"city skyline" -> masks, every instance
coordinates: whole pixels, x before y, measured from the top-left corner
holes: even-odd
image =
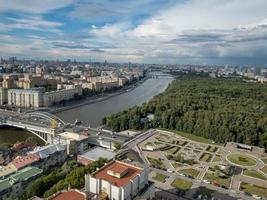
[[[250,1],[246,0],[201,0],[175,0],[159,1],[147,0],[125,1],[111,1],[105,0],[100,2],[95,0],[82,1],[62,0],[56,2],[49,0],[45,1],[38,1],[28,0],[23,3],[18,0],[6,1],[0,0],[0,7],[0,55],[4,57],[15,56],[19,58],[47,59],[51,60],[56,59],[62,60],[70,58],[80,61],[102,61],[107,60],[111,62],[166,63],[210,64],[227,65],[261,65],[266,66],[267,56],[267,21],[266,10],[267,2],[263,0]]]

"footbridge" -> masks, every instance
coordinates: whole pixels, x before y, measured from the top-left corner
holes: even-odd
[[[9,112],[1,112],[0,117],[0,126],[6,125],[9,126],[24,129],[32,133],[47,143],[53,143],[54,137],[59,133],[63,131],[65,124],[66,126],[65,122],[56,116],[50,113],[38,111],[34,112],[21,113],[17,113],[8,111]]]

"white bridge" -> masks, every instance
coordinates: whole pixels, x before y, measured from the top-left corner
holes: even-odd
[[[37,111],[39,112],[17,113],[11,112],[7,112],[1,113],[0,124],[0,126],[6,125],[9,126],[24,129],[32,133],[47,143],[53,143],[54,138],[56,134],[62,132],[64,125],[65,127],[65,122],[56,116],[50,113],[45,112],[41,112]],[[55,125],[56,123],[56,127],[52,127],[53,122]]]

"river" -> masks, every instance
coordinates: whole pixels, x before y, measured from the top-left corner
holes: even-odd
[[[78,107],[60,112],[56,114],[60,118],[67,122],[73,123],[76,120],[82,121],[83,124],[88,126],[95,127],[100,125],[104,117],[114,113],[122,111],[136,105],[140,105],[145,102],[149,100],[154,96],[161,93],[166,89],[168,85],[173,79],[167,78],[159,78],[157,79],[149,79],[134,89],[124,93],[114,96],[102,101],[89,104]]]
[[[166,89],[168,85],[172,80],[169,76],[169,78],[164,77],[166,78],[150,79],[147,80],[135,88],[126,92],[113,96],[104,100],[84,105],[59,112],[55,114],[65,121],[72,123],[76,120],[82,121],[83,124],[89,126],[96,127],[100,125],[103,118],[113,113],[119,112],[129,108],[136,105],[140,105],[145,102],[151,99],[152,97],[161,93]],[[0,131],[0,145],[7,144],[12,144],[18,141],[23,141],[29,137],[38,137],[26,131],[17,129],[9,128],[2,128]]]

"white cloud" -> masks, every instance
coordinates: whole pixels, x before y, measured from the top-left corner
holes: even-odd
[[[0,12],[4,12],[12,10],[17,11],[19,11],[27,13],[34,13],[39,14],[48,12],[59,8],[64,7],[68,5],[74,1],[72,0],[0,0]]]

